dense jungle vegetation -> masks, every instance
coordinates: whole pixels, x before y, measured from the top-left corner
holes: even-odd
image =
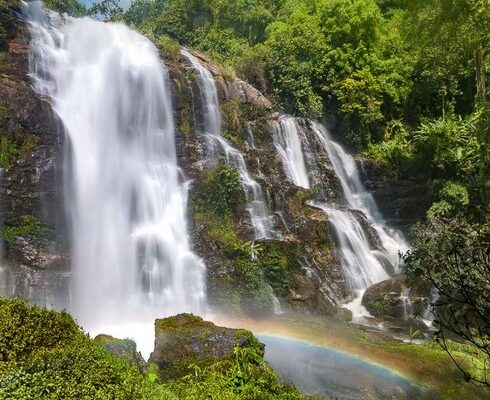
[[[414,227],[412,240],[414,247],[405,257],[407,274],[413,279],[431,281],[442,296],[433,305],[437,316],[438,336],[444,346],[446,335],[456,335],[470,343],[490,361],[490,231],[489,227],[490,153],[490,102],[487,95],[490,58],[490,6],[488,0],[134,0],[130,9],[123,13],[116,0],[105,0],[90,9],[75,0],[45,0],[48,7],[77,16],[91,14],[109,20],[122,20],[155,40],[164,43],[171,41],[200,50],[219,62],[233,73],[254,85],[287,112],[309,118],[324,119],[338,138],[393,177],[426,182],[432,203],[426,218]],[[489,386],[488,362],[481,365],[481,374],[469,374],[461,365],[467,381]],[[0,0],[0,18],[3,25],[12,23],[2,11],[18,2],[14,0]],[[6,31],[0,25],[0,51],[7,41]]]

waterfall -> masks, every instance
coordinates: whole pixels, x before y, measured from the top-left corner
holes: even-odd
[[[280,156],[286,173],[289,179],[297,186],[308,189],[310,186],[302,148],[301,141],[299,134],[299,129],[295,118],[288,116],[282,116],[279,120],[275,127],[274,144]]]
[[[361,304],[362,296],[366,288],[390,277],[390,273],[399,272],[399,251],[405,251],[408,247],[401,233],[386,226],[372,195],[364,189],[354,158],[346,153],[340,145],[331,140],[326,129],[320,123],[310,122],[316,137],[331,161],[334,171],[341,184],[346,205],[327,204],[312,200],[309,204],[322,210],[327,214],[336,237],[338,246],[337,250],[345,279],[352,293],[352,301],[346,305],[356,317],[369,315]],[[291,117],[281,117],[275,129],[274,142],[290,181],[300,187],[310,188],[303,150],[305,138],[301,138],[297,121]]]
[[[160,60],[157,50],[150,41],[122,24],[105,24],[88,18],[73,19],[43,10],[38,1],[26,6],[25,13],[32,39],[31,44],[30,70],[35,90],[41,95],[49,97],[53,107],[63,124],[67,141],[65,179],[67,212],[71,229],[72,255],[71,310],[82,324],[89,327],[102,323],[108,325],[135,318],[153,318],[184,311],[197,313],[205,311],[205,268],[203,263],[191,250],[186,226],[187,188],[177,164],[171,90],[167,70]]]
[[[406,289],[403,289],[400,295],[400,300],[402,308],[403,316],[403,318],[405,321],[411,318],[412,318],[413,313],[412,308],[412,304],[409,296],[410,294],[410,289],[404,288]]]
[[[343,147],[331,140],[327,131],[324,126],[312,121],[312,127],[329,158],[342,187],[345,200],[350,211],[335,206],[319,205],[327,214],[337,237],[339,244],[340,261],[347,281],[350,285],[354,295],[354,300],[346,306],[351,309],[355,315],[366,315],[365,311],[361,304],[362,295],[367,287],[389,278],[389,272],[399,272],[399,253],[407,250],[408,246],[401,233],[386,226],[373,197],[364,187],[354,158],[346,153]],[[376,241],[379,242],[377,246],[373,246],[366,234],[366,230],[361,226],[360,219],[355,217],[351,210],[360,211],[374,231]]]
[[[198,81],[200,86],[201,96],[204,112],[204,122],[205,130],[204,134],[207,140],[208,152],[211,158],[217,158],[220,152],[224,153],[225,159],[227,163],[235,168],[239,171],[241,183],[245,194],[247,206],[247,210],[250,216],[254,232],[254,239],[273,238],[274,236],[272,229],[271,217],[266,205],[262,189],[259,183],[252,178],[248,171],[245,160],[241,152],[232,146],[221,134],[221,114],[218,99],[216,85],[213,77],[209,70],[204,67],[199,60],[186,49],[182,49],[181,54],[186,57],[198,74]]]
[[[342,187],[344,196],[350,209],[361,211],[366,217],[376,231],[382,246],[385,250],[385,254],[393,266],[398,267],[399,263],[398,251],[408,251],[408,245],[405,239],[401,233],[395,229],[388,227],[385,222],[371,193],[367,191],[362,183],[359,171],[353,157],[346,153],[344,149],[337,143],[331,140],[327,131],[324,126],[316,122],[312,122],[312,127],[327,153]]]

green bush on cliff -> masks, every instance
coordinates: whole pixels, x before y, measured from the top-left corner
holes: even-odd
[[[87,15],[88,13],[86,6],[77,0],[44,0],[45,6],[52,10],[57,11],[61,13],[66,13],[72,16],[77,17],[82,17]]]
[[[243,194],[240,179],[240,175],[237,169],[227,165],[221,164],[205,172],[204,176],[198,187],[195,197],[195,201],[198,207],[211,212],[218,216],[222,216],[231,212],[239,206],[243,200]]]
[[[31,215],[23,215],[20,219],[20,221],[18,225],[6,227],[3,231],[3,238],[8,245],[10,245],[14,242],[17,237],[21,237],[32,236],[41,238],[46,237],[52,234],[51,230],[45,226],[35,217]]]

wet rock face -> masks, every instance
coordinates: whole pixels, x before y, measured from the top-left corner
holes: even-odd
[[[399,319],[411,318],[422,314],[425,310],[427,301],[430,296],[430,286],[425,285],[421,286],[410,285],[403,276],[400,275],[374,285],[367,289],[362,299],[362,305],[374,316],[389,317]],[[406,315],[407,311],[407,305],[402,297],[403,293],[407,296],[409,301],[408,310],[409,315]]]
[[[9,268],[8,275],[12,284],[6,289],[8,293],[28,297],[39,288],[47,288],[49,281],[56,282],[60,270],[68,270],[66,223],[65,225],[62,183],[62,158],[63,136],[58,121],[46,99],[40,98],[32,89],[28,76],[29,37],[26,27],[17,23],[10,27],[7,51],[0,56],[0,134],[2,142],[7,144],[11,151],[2,153],[3,167],[1,175],[0,208],[3,224],[2,230],[15,229],[22,226],[23,218],[33,218],[49,231],[50,235],[32,235],[28,232],[13,238],[4,248],[4,257]],[[51,293],[45,293],[46,298],[50,298]],[[34,270],[43,270],[38,275]],[[15,294],[9,291],[15,287]]]
[[[219,327],[198,317],[191,314],[179,314],[179,315],[155,321],[155,348],[149,359],[149,363],[154,363],[159,367],[160,379],[164,380],[177,378],[187,375],[189,364],[203,367],[212,363],[232,357],[235,347],[253,349],[258,355],[263,356],[265,347],[248,330]]]
[[[430,205],[430,199],[427,186],[423,183],[408,179],[400,178],[396,178],[389,176],[389,172],[372,163],[367,162],[362,164],[365,175],[365,186],[372,194],[379,207],[382,212],[383,216],[389,225],[400,230],[406,235],[408,235],[410,227],[416,222],[424,218]]]

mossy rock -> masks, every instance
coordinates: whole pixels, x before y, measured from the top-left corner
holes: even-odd
[[[99,344],[111,353],[133,365],[137,366],[142,373],[146,368],[146,363],[141,354],[137,349],[136,343],[130,339],[121,339],[115,338],[109,335],[104,334],[100,334],[94,338],[94,341]]]
[[[179,314],[179,315],[155,321],[155,348],[148,361],[157,365],[159,369],[159,376],[162,381],[179,378],[187,375],[191,372],[190,368],[197,367],[203,368],[222,360],[231,359],[236,348],[250,348],[262,358],[264,353],[264,346],[248,330],[226,328],[217,326],[213,323],[191,314]]]

